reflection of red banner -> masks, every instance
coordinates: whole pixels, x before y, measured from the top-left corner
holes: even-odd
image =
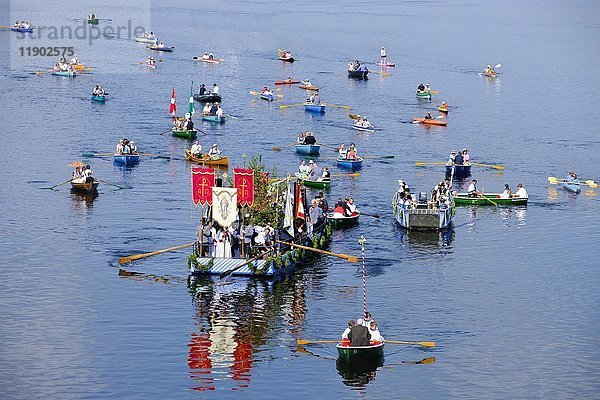
[[[254,200],[254,170],[252,169],[234,168],[234,187],[238,189],[238,195],[237,200],[239,205],[244,206],[248,206],[253,204]]]
[[[203,206],[207,203],[212,206],[212,188],[215,183],[214,168],[193,167],[192,170],[192,197],[195,205],[199,204]]]

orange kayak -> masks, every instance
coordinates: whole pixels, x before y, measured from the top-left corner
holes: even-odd
[[[314,86],[310,86],[300,85],[298,87],[305,90],[318,91],[319,91],[319,87],[312,85]]]
[[[87,65],[83,64],[79,63],[80,64],[72,64],[73,69],[76,71],[81,71],[85,70],[86,66]]]
[[[415,118],[414,118],[413,121],[413,122],[417,122],[429,125],[445,126],[447,125],[447,121],[443,121],[436,119]]]

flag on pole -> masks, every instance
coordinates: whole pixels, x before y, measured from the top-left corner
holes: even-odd
[[[176,97],[175,93],[174,86],[173,86],[172,90],[170,107],[169,110],[169,111],[174,121],[176,114],[176,108],[177,110],[176,103]]]
[[[194,115],[195,114],[195,110],[193,94],[193,80],[190,88],[189,107],[188,112],[190,115],[190,117]]]
[[[293,223],[294,219],[294,196],[289,179],[287,185],[287,191],[285,207],[283,228],[288,232],[290,236],[294,237],[295,235]]]

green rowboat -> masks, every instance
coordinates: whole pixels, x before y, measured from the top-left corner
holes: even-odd
[[[486,193],[482,196],[478,197],[469,197],[467,193],[457,193],[454,197],[455,205],[474,205],[489,206],[494,205],[493,203],[500,205],[527,205],[528,199],[527,197],[523,198],[501,198],[499,193]]]
[[[335,217],[331,214],[327,215],[327,219],[333,228],[342,228],[349,227],[355,225],[358,221],[360,214],[356,213],[358,214],[347,217]]]
[[[300,180],[301,184],[307,187],[319,189],[324,189],[328,190],[329,189],[331,184],[331,180],[326,180],[320,181],[316,180]]]
[[[338,351],[338,356],[339,360],[349,364],[358,363],[367,363],[376,361],[382,359],[384,354],[383,351],[384,347],[384,343],[380,343],[380,344],[368,346],[358,346],[354,347],[350,346],[345,346],[341,344],[337,344],[336,347]]]
[[[93,18],[95,19],[87,19],[87,23],[91,25],[98,25],[99,23],[99,19],[97,18]]]
[[[417,90],[416,95],[418,98],[427,99],[431,99],[431,92],[427,91],[422,91],[424,92],[418,91]]]
[[[172,130],[173,137],[174,136],[189,139],[194,139],[196,136],[198,131],[196,129],[188,130],[178,130],[174,128]]]

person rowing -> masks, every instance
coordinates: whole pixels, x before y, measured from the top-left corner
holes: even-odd
[[[206,89],[205,84],[201,84],[198,90],[197,94],[201,96],[206,94],[207,90]]]
[[[305,87],[309,88],[307,87],[313,87],[313,86],[309,79],[305,79],[307,80],[302,81],[302,83]]]
[[[430,113],[431,112],[427,112],[427,113],[424,118],[426,120],[432,120],[433,118]]]
[[[206,51],[202,57],[203,60],[208,60],[209,58],[209,53],[207,52]]]
[[[213,145],[209,151],[208,153],[209,157],[213,158],[220,158],[222,152],[218,149],[218,145],[217,144],[213,144]]]
[[[480,197],[482,193],[477,190],[477,180],[475,179],[474,178],[468,188],[468,197]]]
[[[372,345],[376,345],[380,344],[384,342],[384,338],[383,337],[380,333],[378,329],[377,323],[373,320],[371,320],[368,327],[370,336],[370,344]]]
[[[320,104],[320,100],[319,96],[317,92],[314,92],[309,98],[307,102],[314,105],[316,104]]]
[[[330,181],[331,179],[331,174],[328,167],[324,165],[323,170],[321,176],[318,180],[325,181]]]
[[[356,160],[359,158],[358,155],[356,147],[354,143],[351,143],[350,147],[348,148],[347,157],[348,160]]]
[[[153,56],[149,56],[146,61],[146,63],[147,65],[152,67],[156,65],[155,61]]]
[[[105,93],[104,89],[99,85],[96,85],[93,90],[92,95],[95,96],[103,96]]]
[[[200,140],[196,140],[194,144],[191,146],[190,153],[195,157],[200,157],[201,155],[202,146],[201,145],[199,141]]]
[[[418,87],[417,89],[419,92],[423,92],[425,91],[425,87],[424,84],[421,83]]]
[[[348,334],[348,338],[350,341],[350,346],[353,347],[370,346],[371,335],[369,332],[368,328],[363,325],[363,319],[361,318],[356,321],[356,325],[353,326]]]
[[[447,110],[447,103],[444,101],[443,100],[440,106],[440,109],[443,110]]]
[[[487,65],[483,72],[485,74],[489,74],[494,75],[495,73],[494,67],[493,69],[490,65]]]
[[[193,130],[194,126],[194,124],[192,120],[191,115],[190,113],[186,113],[185,118],[184,125],[184,130],[191,131]]]
[[[577,175],[573,170],[571,170],[565,179],[566,182],[571,183],[578,184],[579,182]]]
[[[303,139],[303,144],[308,145],[315,145],[317,141],[313,133],[311,132],[306,132],[306,133]]]
[[[367,117],[363,117],[361,118],[363,119],[357,120],[356,124],[361,127],[371,129],[373,128],[373,125],[368,121]]]
[[[341,145],[338,151],[339,155],[338,159],[347,159],[348,151],[345,144],[341,144]]]
[[[261,92],[261,95],[266,96],[272,96],[273,94],[273,92],[267,87],[269,86],[264,86]]]
[[[212,94],[219,95],[219,88],[217,84],[215,83],[214,82],[212,89]]]
[[[217,103],[216,102],[217,106],[217,109],[215,115],[218,117],[222,117],[224,114],[224,112],[220,105]]]
[[[525,188],[523,187],[522,183],[519,183],[517,186],[518,190],[517,191],[514,195],[511,196],[514,198],[528,198],[528,194]]]

